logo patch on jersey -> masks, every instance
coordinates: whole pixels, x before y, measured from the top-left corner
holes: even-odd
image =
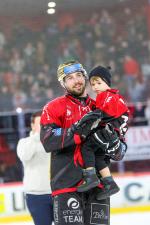
[[[70,116],[71,114],[71,112],[68,108],[67,110],[67,116]]]
[[[61,128],[55,128],[57,129],[53,129],[52,131],[54,134],[54,136],[60,136],[61,134]]]
[[[106,102],[110,102],[110,101],[112,98],[112,96],[111,96],[107,98]]]

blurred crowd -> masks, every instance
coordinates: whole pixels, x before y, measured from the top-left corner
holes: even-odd
[[[62,26],[55,21],[48,24],[37,31],[34,30],[34,27],[29,27],[19,23],[14,24],[9,37],[1,27],[0,31],[0,112],[11,111],[15,111],[19,106],[23,109],[39,109],[45,105],[45,103],[62,94],[63,90],[57,85],[56,72],[58,64],[71,59],[76,59],[82,62],[88,73],[92,67],[100,64],[106,66],[110,66],[113,74],[113,88],[118,88],[127,101],[133,118],[130,124],[135,126],[144,125],[150,125],[150,40],[148,31],[147,18],[145,6],[139,7],[134,11],[134,9],[127,7],[112,12],[104,9],[85,16],[81,15],[76,18],[70,15]],[[6,163],[7,166],[1,163],[6,160],[1,159],[0,168],[0,178],[4,176],[6,180],[19,174],[16,164]],[[9,170],[10,166],[15,166],[13,170]],[[10,171],[14,171],[14,174],[9,174]],[[21,175],[14,179],[20,179]]]
[[[88,71],[94,66],[98,64],[111,66],[113,77],[113,87],[117,87],[128,101],[133,103],[142,102],[145,104],[150,97],[149,93],[150,73],[150,44],[147,23],[147,18],[144,6],[134,12],[133,9],[125,8],[115,14],[106,10],[102,10],[98,13],[95,12],[88,16],[80,16],[79,19],[71,17],[67,19],[63,26],[56,22],[50,22],[38,31],[33,28],[18,23],[14,24],[9,37],[3,32],[2,28],[0,32],[0,111],[10,111],[14,110],[18,107],[25,109],[39,109],[48,101],[60,94],[62,94],[62,90],[58,88],[56,77],[56,71],[58,64],[69,59],[76,59],[80,60]]]

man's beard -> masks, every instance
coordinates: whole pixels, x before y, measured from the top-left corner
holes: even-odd
[[[85,90],[85,86],[84,85],[80,91],[71,90],[67,89],[67,92],[77,97],[78,97],[82,96]]]

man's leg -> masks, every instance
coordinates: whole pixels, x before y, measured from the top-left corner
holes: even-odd
[[[51,225],[53,220],[53,209],[51,196],[50,194],[40,195],[27,194],[26,197],[27,206],[30,212],[35,224],[38,225]]]
[[[95,196],[96,192],[95,189],[94,189],[87,193],[87,197],[85,203],[84,217],[85,221],[85,225],[93,225],[91,224],[98,225],[110,225],[110,199],[96,200]]]
[[[83,208],[82,193],[72,192],[74,193],[66,193],[55,196],[54,195],[53,201],[54,215],[54,219],[55,225],[84,225],[83,210]]]

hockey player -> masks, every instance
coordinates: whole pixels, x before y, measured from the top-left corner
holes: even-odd
[[[53,100],[44,106],[41,118],[41,141],[46,151],[47,152],[51,152],[52,156],[51,161],[51,184],[54,203],[54,215],[55,225],[81,225],[100,224],[109,225],[110,218],[109,207],[110,207],[109,198],[99,201],[95,197],[95,189],[85,193],[81,193],[77,192],[77,187],[82,179],[82,169],[75,164],[75,149],[81,142],[80,137],[72,132],[73,125],[89,112],[95,109],[95,102],[87,95],[85,87],[86,87],[87,73],[81,64],[76,61],[70,61],[59,65],[57,73],[58,80],[63,88],[66,90],[66,94]],[[102,137],[98,134],[100,140],[94,142],[93,146],[97,145],[101,146],[104,142],[108,142],[108,150],[110,145],[112,146],[114,141],[120,143],[117,136],[111,136],[107,137],[107,135]],[[118,148],[122,148],[122,145],[118,144]],[[103,211],[103,215],[101,215],[100,211]],[[92,121],[89,125],[92,126]],[[79,156],[78,159],[82,160]],[[98,213],[98,216],[94,216]]]

